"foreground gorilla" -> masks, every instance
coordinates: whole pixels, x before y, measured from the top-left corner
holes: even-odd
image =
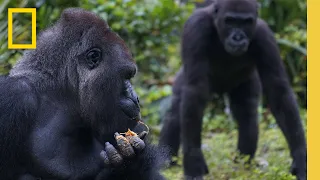
[[[306,144],[304,132],[298,110],[298,106],[288,80],[279,52],[276,41],[272,32],[264,21],[258,18],[258,3],[254,0],[217,0],[209,6],[195,11],[185,24],[182,39],[182,54],[183,66],[177,75],[173,88],[172,106],[166,117],[162,131],[159,144],[170,146],[172,156],[178,153],[180,137],[182,141],[184,172],[187,177],[196,177],[201,179],[208,171],[201,149],[201,131],[203,112],[211,93],[216,93],[220,94],[227,93],[229,97],[232,113],[238,124],[239,136],[237,149],[243,154],[250,155],[252,159],[256,151],[258,138],[257,109],[262,84],[270,108],[288,143],[293,160],[291,172],[301,180],[306,180]]]
[[[64,11],[58,23],[40,34],[36,50],[27,52],[12,70],[8,76],[2,76],[0,82],[0,179],[11,180],[32,180],[37,178],[46,179],[65,180],[104,179],[102,180],[142,179],[146,180],[163,178],[158,172],[162,153],[139,139],[134,143],[125,146],[118,146],[114,134],[124,132],[129,129],[135,129],[140,115],[139,101],[129,81],[136,74],[136,66],[129,51],[121,38],[114,33],[103,20],[91,13],[78,8],[71,8]],[[143,138],[145,134],[141,133],[139,137]],[[122,139],[117,137],[118,142]]]

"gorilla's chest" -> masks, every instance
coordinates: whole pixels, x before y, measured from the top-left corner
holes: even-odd
[[[98,155],[103,147],[92,136],[89,130],[83,128],[78,117],[68,112],[71,110],[65,107],[67,106],[61,102],[53,102],[52,99],[48,99],[44,98],[36,120],[36,125],[31,134],[29,140],[32,166],[33,168],[29,169],[30,173],[37,177],[63,179],[84,177],[97,174],[100,168]]]
[[[221,93],[229,91],[233,88],[235,87],[249,78],[255,68],[255,64],[253,58],[247,55],[245,55],[241,57],[234,57],[225,55],[225,56],[220,55],[215,58],[212,58],[212,61],[210,62],[209,79],[211,85],[212,91],[216,92]]]

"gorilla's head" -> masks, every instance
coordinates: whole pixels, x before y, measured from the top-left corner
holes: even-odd
[[[80,114],[82,119],[92,127],[99,136],[105,136],[117,131],[122,132],[135,125],[140,115],[139,100],[131,85],[130,80],[136,75],[137,68],[127,47],[122,39],[110,29],[107,23],[93,13],[77,8],[70,8],[63,11],[61,17],[55,25],[41,33],[37,42],[37,49],[26,53],[22,59],[11,72],[11,76],[20,74],[37,77],[36,84],[42,92],[55,91],[61,93],[67,94],[66,98],[73,102],[76,110]]]
[[[215,0],[212,6],[213,10],[214,24],[218,32],[220,40],[223,44],[225,49],[228,53],[232,55],[237,56],[244,54],[247,50],[249,46],[252,37],[255,31],[256,24],[258,13],[258,4],[256,0]]]

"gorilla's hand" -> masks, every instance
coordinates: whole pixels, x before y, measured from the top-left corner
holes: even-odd
[[[134,156],[145,148],[145,144],[143,140],[148,133],[148,131],[143,130],[141,133],[137,134],[129,129],[126,133],[123,133],[119,134],[117,131],[114,135],[115,138],[117,143],[117,149],[111,144],[108,142],[105,143],[105,150],[101,150],[100,156],[106,165],[111,165],[115,167],[116,167],[122,164],[124,160],[124,158],[130,158],[134,157]],[[141,124],[146,127],[147,127],[144,123],[139,123],[137,127],[141,129]],[[123,135],[120,134],[125,134]]]

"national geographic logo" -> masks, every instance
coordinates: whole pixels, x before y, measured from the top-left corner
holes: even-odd
[[[8,8],[8,49],[36,49],[36,8]],[[13,44],[12,33],[13,35],[13,13],[31,13],[32,21],[32,40],[31,44]]]

